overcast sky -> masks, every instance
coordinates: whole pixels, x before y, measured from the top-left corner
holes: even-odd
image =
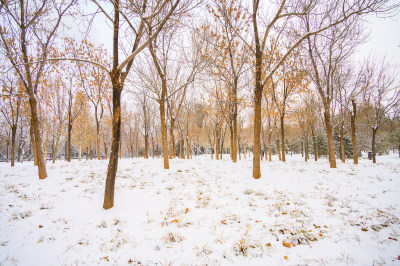
[[[378,58],[386,56],[389,61],[390,62],[399,66],[400,66],[400,11],[397,15],[391,18],[378,18],[374,16],[367,17],[369,22],[368,27],[371,31],[370,40],[366,43],[361,45],[358,50],[357,58],[361,59],[368,56],[369,54],[377,56]]]
[[[391,18],[379,18],[374,15],[371,15],[367,18],[368,22],[367,26],[371,33],[368,42],[365,43],[359,46],[354,57],[355,60],[362,60],[370,55],[378,59],[386,56],[389,62],[400,67],[400,12]],[[105,17],[99,14],[96,18],[96,23],[93,25],[102,25],[101,27],[97,26],[92,27],[91,35],[96,43],[103,43],[110,54],[112,51],[112,31],[109,25],[104,25]],[[90,8],[97,9],[92,6]]]

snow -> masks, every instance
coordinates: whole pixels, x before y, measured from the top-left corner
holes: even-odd
[[[6,163],[0,163],[0,265],[53,265],[110,264],[179,265],[183,264],[240,265],[266,265],[323,264],[346,265],[399,264],[400,250],[400,170],[400,160],[396,155],[378,156],[376,165],[366,159],[361,159],[359,165],[353,165],[350,160],[343,164],[339,160],[337,169],[330,169],[326,159],[304,162],[301,156],[288,156],[286,164],[275,159],[271,162],[262,161],[262,177],[258,180],[252,179],[252,160],[242,160],[235,164],[227,159],[216,161],[203,156],[188,160],[174,159],[170,161],[171,169],[167,170],[162,169],[162,159],[123,159],[119,161],[115,195],[115,207],[109,210],[102,208],[107,161],[74,161],[70,163],[62,161],[47,165],[49,178],[42,180],[38,179],[36,167],[31,163],[18,164],[13,169]]]

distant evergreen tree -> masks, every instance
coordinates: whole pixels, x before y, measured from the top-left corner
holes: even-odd
[[[323,156],[327,156],[328,154],[328,144],[326,136],[321,134],[316,136],[316,144],[318,153],[318,157]]]
[[[353,152],[351,140],[348,137],[344,136],[343,140],[345,153],[345,157],[348,158],[352,158],[353,156]],[[334,138],[335,150],[338,157],[339,159],[340,157],[340,136],[338,132],[335,132],[334,134]]]

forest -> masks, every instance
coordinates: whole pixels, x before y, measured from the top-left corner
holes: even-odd
[[[133,1],[111,0],[0,0],[0,214],[0,226],[6,228],[0,235],[0,264],[128,264],[279,264],[389,264],[399,260],[397,239],[400,233],[399,206],[400,126],[400,67],[394,59],[373,54],[359,56],[358,49],[370,40],[369,18],[373,16],[382,19],[395,17],[400,11],[400,4],[390,0],[251,0],[143,0]],[[55,244],[55,254],[49,255],[35,246]],[[11,232],[20,230],[25,234],[16,236]],[[316,244],[314,252],[304,248]]]

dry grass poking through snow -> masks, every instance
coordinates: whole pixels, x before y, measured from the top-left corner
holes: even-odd
[[[298,157],[289,157],[287,164],[276,161],[262,163],[262,178],[258,180],[251,179],[251,161],[241,161],[234,165],[230,160],[215,161],[202,157],[191,160],[172,159],[170,171],[162,169],[162,160],[124,159],[120,161],[116,185],[115,207],[107,212],[101,208],[107,161],[97,161],[48,164],[49,177],[45,180],[38,181],[36,170],[31,163],[18,164],[13,170],[7,164],[0,164],[0,264],[36,265],[85,264],[135,264],[154,265],[209,264],[216,265],[225,264],[260,265],[297,264],[374,265],[399,263],[400,247],[400,159],[388,156],[378,158],[379,164],[373,165],[369,160],[361,160],[360,165],[338,163],[338,169],[330,169],[326,160],[304,162]]]

